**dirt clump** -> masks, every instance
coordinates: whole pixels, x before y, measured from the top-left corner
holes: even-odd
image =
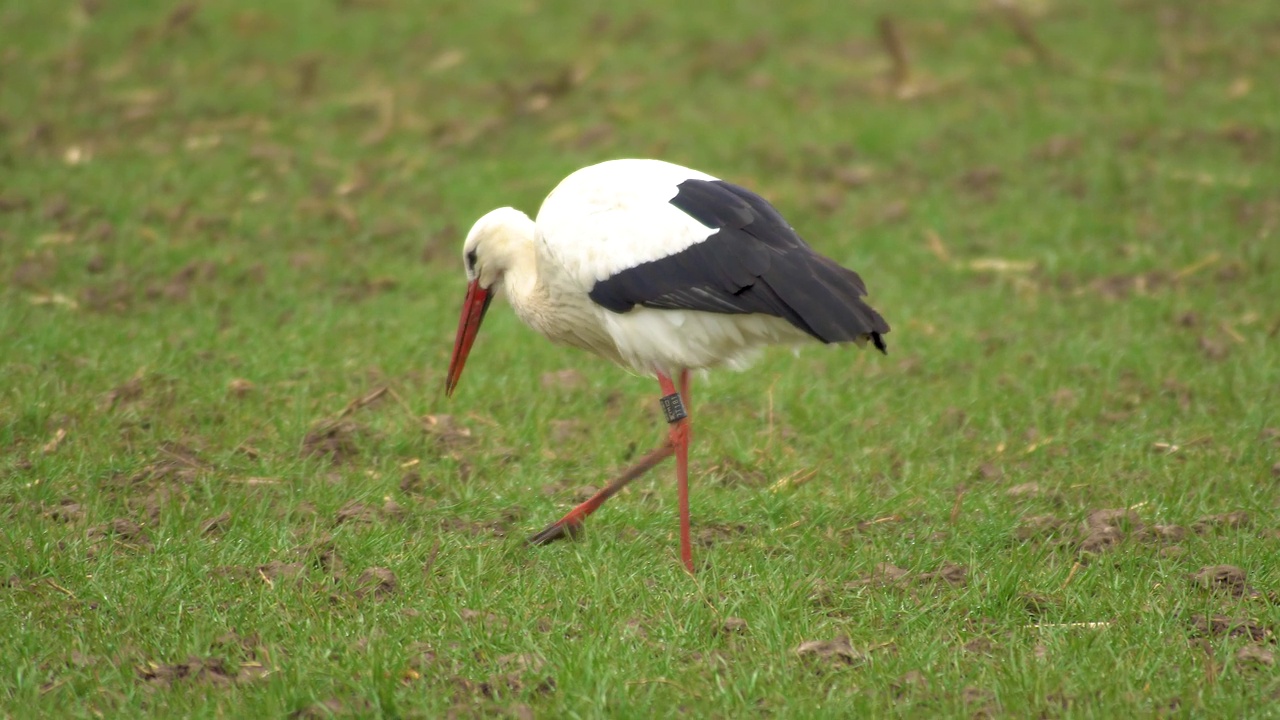
[[[1037,515],[1023,518],[1014,532],[1014,537],[1021,542],[1027,542],[1035,540],[1041,540],[1064,536],[1067,532],[1070,525],[1069,521],[1052,515]]]
[[[387,498],[379,510],[379,514],[385,519],[394,522],[399,522],[404,520],[408,515],[408,510],[391,498]]]
[[[471,429],[458,423],[454,416],[446,414],[426,415],[420,419],[421,424],[428,436],[434,440],[438,448],[445,453],[459,450],[474,443],[475,439]]]
[[[1190,615],[1189,622],[1193,630],[1192,637],[1205,638],[1237,637],[1250,639],[1255,642],[1273,641],[1273,635],[1272,630],[1251,619],[1245,618],[1235,618],[1220,614],[1207,615],[1203,614]]]
[[[750,529],[745,523],[714,523],[698,528],[695,534],[695,542],[704,547],[710,547],[748,533]]]
[[[152,686],[169,687],[180,683],[203,684],[218,686],[225,686],[264,677],[270,672],[255,660],[247,660],[236,667],[219,657],[201,657],[192,655],[184,662],[168,664],[149,663],[136,669],[140,678]]]
[[[335,526],[347,524],[356,526],[374,524],[378,518],[378,511],[373,507],[353,500],[342,506],[337,513],[335,519]]]
[[[1197,520],[1191,527],[1192,531],[1200,535],[1222,529],[1241,529],[1251,527],[1253,523],[1252,515],[1247,511],[1236,511],[1220,514],[1207,515]]]
[[[706,475],[717,480],[720,485],[731,487],[759,488],[768,485],[770,481],[769,477],[762,471],[755,467],[738,461],[729,456],[707,470]]]
[[[69,498],[63,498],[57,505],[43,513],[46,518],[59,522],[71,524],[78,522],[84,518],[84,512],[81,505],[77,502]]]
[[[968,576],[968,569],[963,566],[948,563],[944,563],[938,570],[918,574],[915,578],[916,584],[945,584],[954,587],[962,587],[967,584]]]
[[[393,571],[387,568],[375,567],[366,570],[361,574],[356,583],[357,587],[355,593],[358,598],[372,597],[378,599],[387,597],[395,593],[398,588],[398,581]]]
[[[231,513],[225,512],[220,515],[202,522],[200,528],[200,536],[218,535],[222,534],[231,520]]]
[[[406,495],[411,496],[419,496],[423,494],[426,487],[426,483],[422,475],[415,471],[408,471],[403,475],[399,485],[400,491]]]
[[[1032,591],[1023,591],[1017,596],[1017,600],[1021,604],[1028,614],[1034,617],[1039,617],[1055,609],[1060,604],[1057,600],[1045,594]]]
[[[1178,525],[1164,524],[1151,525],[1148,531],[1150,537],[1156,540],[1164,542],[1178,542],[1182,540],[1186,537],[1187,532],[1186,528]]]
[[[1125,539],[1128,533],[1141,533],[1146,528],[1133,510],[1123,509],[1102,509],[1089,512],[1082,526],[1078,549],[1081,554],[1100,554],[1116,547]]]
[[[1262,645],[1250,644],[1242,647],[1237,650],[1235,654],[1235,658],[1237,662],[1245,665],[1270,667],[1275,664],[1275,655],[1272,649]]]
[[[513,506],[503,510],[499,517],[488,521],[477,521],[459,517],[446,518],[439,522],[439,528],[443,531],[475,536],[490,535],[496,538],[506,537],[514,526],[525,517],[525,510],[519,506]]]
[[[914,573],[888,563],[879,563],[872,571],[862,578],[846,583],[845,588],[850,590],[870,586],[944,585],[961,587],[967,584],[968,571],[966,567],[949,563],[945,563],[935,571]]]
[[[256,568],[256,573],[261,577],[269,581],[281,579],[292,579],[300,577],[303,571],[304,567],[301,563],[287,563],[277,560],[273,560]]]
[[[336,544],[331,535],[325,534],[310,543],[295,548],[293,554],[304,562],[311,564],[332,577],[336,580],[341,578],[344,574],[344,563],[337,550]]]
[[[977,637],[966,642],[962,647],[963,651],[970,654],[987,655],[993,654],[997,646],[994,642],[987,638],[983,637]]]
[[[504,618],[492,612],[464,608],[458,613],[461,619],[468,622],[476,622],[492,628],[500,628],[508,626],[508,621]]]
[[[844,635],[833,640],[815,640],[802,642],[794,651],[801,660],[815,667],[846,666],[856,664],[865,658],[865,654],[853,648],[849,638]]]
[[[1213,592],[1225,592],[1237,598],[1258,596],[1257,591],[1248,585],[1245,571],[1235,566],[1227,565],[1204,566],[1189,577],[1195,585],[1203,589]]]
[[[538,694],[545,694],[555,691],[557,681],[551,676],[543,672],[545,661],[534,654],[513,654],[501,655],[494,660],[499,670],[484,681],[474,685],[481,695],[492,699],[496,699],[506,693],[514,694],[522,692],[527,688]]]
[[[893,682],[890,687],[896,700],[902,700],[910,694],[917,691],[922,692],[927,691],[929,686],[928,680],[923,673],[918,670],[912,670],[902,675]]]
[[[90,528],[87,534],[88,539],[92,542],[100,542],[109,538],[113,538],[124,545],[138,549],[149,550],[153,549],[153,544],[147,534],[137,523],[125,518],[117,518],[108,523]]]
[[[305,457],[312,457],[326,459],[334,466],[341,465],[360,454],[356,442],[362,430],[355,422],[344,420],[336,422],[324,422],[306,434],[303,440],[301,454]]]

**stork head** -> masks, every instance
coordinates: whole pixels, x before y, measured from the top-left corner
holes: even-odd
[[[480,218],[473,226],[464,243],[463,256],[468,283],[460,318],[445,386],[446,395],[451,395],[458,383],[468,355],[493,297],[501,291],[507,271],[528,252],[534,238],[534,223],[526,214],[512,208],[506,207],[491,211]]]

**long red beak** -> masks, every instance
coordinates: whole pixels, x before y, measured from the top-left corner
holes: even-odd
[[[469,283],[462,308],[445,387],[446,396],[451,396],[459,381],[467,358],[492,299],[491,292],[479,286],[478,278]]]

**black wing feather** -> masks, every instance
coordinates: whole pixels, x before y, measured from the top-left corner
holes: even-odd
[[[678,185],[678,192],[670,203],[716,233],[676,254],[627,269],[597,283],[590,292],[591,300],[614,312],[627,312],[637,305],[661,309],[684,309],[727,314],[760,313],[780,317],[825,343],[846,342],[869,336],[880,351],[886,348],[880,335],[890,331],[887,322],[863,300],[867,289],[858,274],[815,252],[802,240],[773,206],[752,191],[723,181],[688,180]]]

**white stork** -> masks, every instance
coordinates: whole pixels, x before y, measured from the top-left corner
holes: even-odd
[[[807,342],[872,344],[884,353],[888,323],[863,300],[867,289],[858,274],[815,252],[766,200],[753,192],[701,172],[657,160],[622,159],[582,168],[565,178],[544,201],[535,221],[512,207],[495,209],[477,220],[462,247],[468,284],[446,382],[446,395],[454,391],[492,297],[504,294],[521,320],[556,343],[584,349],[640,374],[657,376],[669,427],[669,439],[606,487],[529,540],[542,545],[578,532],[584,519],[621,488],[672,454],[676,455],[682,562],[693,573],[688,497],[689,379],[690,370],[745,366],[764,345]],[[672,379],[679,376],[679,395]]]

